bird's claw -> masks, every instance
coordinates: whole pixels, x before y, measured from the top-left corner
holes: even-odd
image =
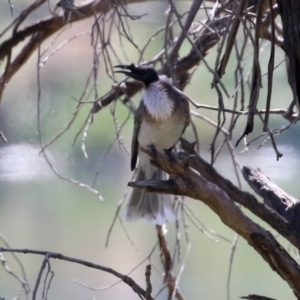
[[[157,158],[158,157],[158,153],[154,145],[152,144],[148,146],[149,150],[151,151],[151,155],[153,158]]]

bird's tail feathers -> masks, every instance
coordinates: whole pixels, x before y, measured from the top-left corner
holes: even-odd
[[[176,218],[175,212],[171,200],[170,195],[165,194],[151,193],[147,192],[142,189],[133,189],[125,213],[127,221],[132,222],[142,219],[148,223],[154,224],[161,225],[165,224],[167,220],[170,221],[174,221]],[[166,180],[166,173],[159,169],[156,169],[152,176],[152,180]],[[135,181],[147,180],[144,172],[140,167]]]

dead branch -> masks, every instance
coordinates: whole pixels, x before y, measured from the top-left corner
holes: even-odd
[[[208,21],[207,26],[203,33],[198,37],[194,43],[195,47],[191,47],[190,53],[185,57],[179,60],[175,65],[173,71],[178,81],[178,85],[181,90],[185,87],[189,80],[188,71],[199,64],[203,58],[214,45],[216,45],[223,33],[229,21],[229,18],[220,18],[222,19],[217,19],[212,22]],[[102,108],[108,105],[119,97],[125,95],[128,97],[132,97],[144,87],[138,82],[134,81],[135,82],[127,82],[120,87],[119,85],[113,88],[110,92],[99,99],[95,104],[93,111],[95,113],[99,112]],[[165,74],[170,74],[170,67],[166,64],[158,72]],[[195,49],[196,46],[197,52]]]
[[[167,286],[169,290],[169,294],[168,299],[173,299],[171,298],[175,295],[178,300],[183,300],[184,298],[179,289],[176,283],[176,278],[173,272],[173,266],[174,262],[169,247],[165,238],[165,229],[158,225],[156,227],[159,244],[160,252],[162,263],[164,267],[165,275],[164,282]]]
[[[300,228],[300,217],[299,212],[300,201],[287,193],[280,188],[268,177],[259,169],[254,169],[248,166],[244,166],[242,169],[242,173],[245,179],[253,190],[259,195],[263,198],[265,204],[275,211],[289,222],[294,229],[299,232]]]
[[[29,254],[41,255],[45,257],[48,262],[51,258],[56,259],[78,264],[94,269],[100,270],[111,274],[119,278],[126,284],[132,288],[134,292],[138,294],[142,299],[149,300],[155,300],[151,297],[149,297],[149,294],[136,283],[132,278],[122,274],[118,272],[113,269],[97,264],[87,261],[71,257],[58,253],[28,249],[18,249],[6,248],[0,247],[0,252],[18,253]],[[42,267],[44,270],[44,263]]]
[[[271,234],[246,216],[234,202],[238,202],[251,209],[252,212],[261,217],[263,211],[263,215],[268,217],[267,222],[272,218],[277,219],[275,223],[281,234],[285,237],[291,239],[291,235],[286,231],[287,227],[291,228],[283,218],[263,204],[258,202],[254,196],[240,190],[231,183],[216,172],[212,166],[196,155],[189,156],[185,153],[174,154],[172,158],[160,153],[156,153],[154,158],[152,151],[145,148],[145,152],[152,156],[154,164],[171,175],[169,181],[153,181],[129,183],[130,186],[137,188],[143,188],[151,192],[156,192],[174,194],[187,196],[201,201],[211,208],[220,218],[222,222],[239,234],[255,249],[270,266],[276,272],[289,284],[298,298],[300,297],[300,268],[293,258],[288,254]],[[292,231],[292,237],[294,245],[297,244],[298,250],[300,245],[300,240],[296,233]],[[272,222],[268,222],[272,227],[274,224],[272,219]],[[248,199],[251,202],[252,206],[247,203]]]
[[[37,21],[37,22],[20,30],[14,31],[12,36],[1,44],[0,45],[0,62],[7,57],[8,64],[7,65],[4,73],[0,78],[0,100],[1,100],[4,88],[11,79],[28,60],[37,48],[49,37],[66,25],[65,19],[65,15],[60,16],[49,16]],[[104,15],[115,7],[121,4],[121,0],[107,1],[100,1],[96,3],[92,0],[91,0],[86,3],[77,7],[77,13],[73,13],[69,15],[68,22],[76,22],[92,16],[96,13]],[[16,57],[11,63],[9,58],[11,52],[18,44],[27,38],[30,38],[20,51]],[[126,0],[127,4],[134,3],[144,2],[147,0]],[[20,16],[20,20],[24,20],[27,15],[26,13],[23,17],[22,13]],[[15,29],[17,29],[20,24],[18,21]],[[41,4],[42,0],[37,3]]]
[[[240,18],[244,15],[244,11],[247,4],[247,0],[243,0],[236,3],[236,7],[233,8],[236,10],[236,15],[235,15],[231,25],[231,29],[228,35],[226,47],[225,52],[221,61],[221,62],[220,66],[218,70],[218,74],[220,78],[225,74],[225,70],[229,60],[230,55],[232,51],[233,46],[236,40],[236,37],[240,23]]]
[[[251,295],[240,297],[241,299],[256,300],[276,300],[276,299],[263,296],[251,294]]]

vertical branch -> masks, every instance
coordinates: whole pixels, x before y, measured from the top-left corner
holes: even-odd
[[[101,32],[99,24],[99,20],[101,19],[101,14],[99,18],[95,15],[95,21],[93,25],[93,29],[91,33],[91,44],[93,48],[93,65],[92,65],[94,84],[93,84],[95,95],[95,99],[98,99],[98,76],[99,60],[99,56],[97,52],[98,46],[98,41],[101,46],[100,47],[101,51],[105,46],[105,42],[104,37],[102,39],[101,34]]]
[[[230,283],[232,271],[233,261],[234,256],[236,249],[237,244],[239,239],[239,235],[237,234],[235,234],[233,241],[231,245],[231,249],[229,261],[229,265],[227,281],[227,300],[230,300]]]
[[[248,40],[248,36],[247,32],[244,31],[244,40],[240,51],[236,42],[235,45],[235,49],[237,60],[237,66],[235,70],[235,89],[233,97],[234,98],[233,111],[237,110],[237,106],[239,93],[239,89],[240,91],[241,96],[240,97],[240,101],[241,105],[240,110],[244,110],[245,86],[244,88],[244,66],[242,66],[242,62],[244,57],[244,54]],[[232,138],[233,130],[240,115],[232,115],[229,128],[228,130],[230,134],[230,139]]]
[[[277,0],[279,8],[279,14],[281,15],[283,30],[283,34],[285,50],[288,58],[288,78],[293,94],[295,100],[299,111],[300,91],[300,78],[299,74],[300,64],[300,21],[299,17],[300,13],[300,1],[290,0]]]
[[[235,42],[237,33],[240,25],[240,18],[244,17],[243,16],[243,13],[247,4],[248,0],[242,0],[238,2],[236,2],[240,4],[239,5],[237,9],[236,15],[232,23],[230,32],[228,35],[228,37],[225,52],[221,61],[221,64],[218,70],[218,74],[220,78],[224,75],[226,67],[228,63],[231,52]]]
[[[8,2],[10,7],[11,13],[12,18],[13,17],[13,13],[14,7],[11,1],[12,0],[8,0]]]
[[[167,285],[169,290],[169,294],[168,299],[171,300],[174,294],[177,299],[181,300],[185,299],[184,298],[176,284],[176,280],[174,275],[173,272],[173,259],[168,246],[167,242],[165,238],[165,230],[164,226],[161,226],[157,225],[156,227],[161,255],[162,262],[164,266],[165,276],[165,282]]]
[[[0,78],[0,103],[1,105],[2,97],[3,93],[7,83],[7,81],[9,81],[8,76],[11,64],[11,50],[10,50],[7,55],[6,58],[6,64],[5,69],[3,74]]]
[[[17,275],[16,273],[12,271],[8,265],[3,253],[0,252],[0,260],[1,264],[5,271],[18,281],[19,281],[22,287],[21,292],[25,291],[25,296],[27,300],[29,299],[30,288],[26,274],[24,267],[22,263],[16,254],[12,252],[11,254],[14,259],[15,259],[21,270],[22,276]],[[9,250],[10,246],[8,242],[2,233],[0,231],[0,239]]]
[[[261,85],[261,72],[259,60],[259,51],[260,47],[259,43],[260,33],[260,28],[262,20],[263,5],[263,1],[260,1],[257,5],[256,23],[255,30],[255,35],[253,39],[250,33],[249,35],[250,39],[251,39],[254,50],[252,70],[252,74],[251,87],[248,111],[247,123],[244,132],[235,145],[238,145],[241,140],[246,136],[253,131],[254,125],[254,116],[257,110],[257,104],[259,96]],[[244,27],[248,30],[245,23],[243,21]]]
[[[218,121],[216,130],[212,141],[210,151],[211,149],[211,163],[212,165],[215,161],[215,143],[220,132],[224,125],[226,121],[226,116],[224,108],[224,103],[222,94],[218,86],[216,85],[215,84],[215,89],[217,93],[218,97],[218,103],[219,107],[218,114]],[[221,114],[222,116],[222,121],[221,118]]]
[[[42,275],[43,275],[43,272],[46,266],[48,259],[47,254],[44,258],[41,266],[37,277],[35,286],[33,290],[32,296],[32,300],[35,300],[37,295],[38,288],[40,284]]]
[[[268,87],[266,103],[266,112],[264,120],[264,127],[263,131],[267,131],[267,129],[269,118],[269,112],[270,108],[272,91],[273,85],[273,72],[274,68],[275,52],[275,24],[273,8],[272,4],[272,0],[269,0],[270,9],[271,21],[271,45],[270,56],[268,66]]]
[[[195,0],[193,1],[188,14],[186,21],[184,25],[183,24],[181,20],[181,16],[179,15],[178,15],[176,7],[173,0],[169,0],[170,6],[172,10],[175,14],[178,20],[178,22],[181,28],[181,32],[174,47],[171,52],[169,58],[171,63],[174,63],[182,44],[187,35],[189,29],[201,5],[203,1],[204,0]]]
[[[150,300],[151,298],[152,289],[151,278],[151,264],[147,265],[146,268],[145,276],[146,282],[146,294],[145,296],[146,300]]]
[[[41,60],[41,53],[40,49],[41,43],[39,43],[37,57],[38,55],[37,64],[37,124],[38,138],[42,151],[43,156],[45,159],[47,163],[56,176],[61,179],[69,182],[84,188],[97,195],[102,202],[103,199],[101,193],[97,190],[93,188],[88,185],[76,180],[62,176],[51,163],[48,156],[47,156],[44,145],[43,146],[41,127],[41,80],[40,76]],[[88,120],[90,119],[90,115],[89,113]]]

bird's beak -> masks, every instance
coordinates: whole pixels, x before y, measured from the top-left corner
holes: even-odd
[[[132,75],[133,70],[135,70],[136,66],[135,68],[134,64],[130,64],[132,65],[118,65],[113,67],[116,68],[124,69],[122,70],[114,71],[114,73],[121,73],[127,75],[127,76],[132,77],[133,73]]]

